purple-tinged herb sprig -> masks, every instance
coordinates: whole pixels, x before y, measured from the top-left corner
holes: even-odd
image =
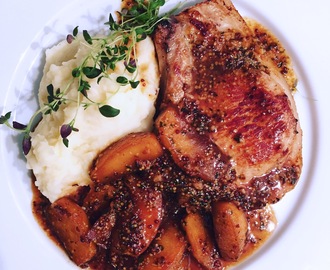
[[[165,4],[165,0],[135,0],[133,6],[128,9],[124,9],[116,13],[120,16],[117,22],[110,13],[108,21],[104,24],[109,26],[109,34],[104,37],[93,37],[87,30],[83,30],[81,34],[86,44],[90,48],[90,52],[86,57],[80,66],[75,67],[71,72],[71,79],[68,85],[63,89],[54,89],[53,83],[47,86],[47,102],[37,111],[34,114],[27,125],[14,121],[10,124],[11,110],[0,117],[0,123],[14,130],[24,133],[22,145],[23,152],[26,156],[31,148],[31,138],[30,134],[32,130],[34,121],[37,116],[50,114],[59,110],[62,105],[71,102],[77,102],[77,110],[81,106],[85,109],[92,105],[97,106],[102,116],[109,117],[116,117],[120,112],[120,110],[109,105],[105,102],[95,102],[89,98],[88,93],[91,87],[90,80],[95,78],[99,84],[103,78],[110,79],[109,73],[114,70],[119,62],[123,62],[125,67],[125,71],[132,75],[128,78],[124,73],[116,78],[116,82],[121,86],[129,85],[134,89],[139,85],[138,74],[138,62],[136,56],[136,44],[152,34],[156,26],[160,21],[168,19],[180,6],[180,3],[169,12],[159,16],[159,9]],[[60,135],[65,146],[69,147],[69,141],[68,137],[74,132],[79,132],[78,128],[74,126],[77,114],[74,117],[69,123],[63,124],[60,128]],[[67,93],[72,89],[71,87],[75,80],[78,84],[77,92],[78,90],[77,100],[72,100],[67,98]],[[67,36],[66,40],[69,44],[73,43],[77,39],[79,32],[78,26]],[[87,99],[87,102],[82,100],[81,95]]]

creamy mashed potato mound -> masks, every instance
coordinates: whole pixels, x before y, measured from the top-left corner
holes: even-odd
[[[88,80],[92,86],[88,93],[88,97],[95,102],[103,102],[121,110],[120,114],[112,118],[108,118],[101,115],[97,106],[93,105],[84,110],[80,105],[74,126],[79,129],[79,132],[72,132],[69,137],[69,147],[64,146],[60,133],[60,127],[64,124],[68,124],[74,118],[77,108],[77,102],[68,102],[60,107],[58,111],[44,116],[31,135],[32,141],[32,147],[27,157],[28,168],[32,169],[36,179],[36,184],[40,190],[51,202],[71,192],[79,186],[90,184],[89,169],[96,156],[111,143],[131,132],[146,131],[152,128],[155,109],[154,104],[158,93],[159,81],[158,65],[156,60],[154,46],[151,39],[147,38],[137,44],[137,61],[139,69],[137,80],[142,80],[138,87],[133,89],[129,86],[119,86],[114,79],[119,75],[131,76],[125,69],[123,63],[118,64],[114,72],[109,76],[113,79],[103,78],[98,85],[97,79]],[[47,102],[47,86],[52,83],[54,88],[63,90],[72,79],[71,72],[75,67],[79,66],[90,51],[89,47],[81,38],[69,44],[65,41],[46,51],[46,63],[44,69],[44,74],[40,84],[39,95],[40,106]],[[67,97],[77,101],[77,82],[71,85]],[[87,98],[83,97],[82,102]]]

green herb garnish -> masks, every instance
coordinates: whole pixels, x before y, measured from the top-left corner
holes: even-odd
[[[129,84],[132,88],[136,88],[140,83],[137,79],[138,67],[136,56],[136,44],[152,33],[159,22],[168,19],[178,8],[178,6],[166,14],[159,16],[159,9],[165,4],[165,0],[135,0],[131,9],[123,9],[118,13],[119,19],[117,22],[110,13],[108,22],[104,23],[109,26],[109,34],[104,37],[94,37],[86,30],[82,30],[82,36],[86,43],[91,49],[89,54],[84,60],[80,66],[74,68],[71,73],[72,77],[68,85],[63,89],[54,89],[53,84],[47,85],[47,103],[43,104],[34,114],[26,126],[15,121],[10,124],[11,112],[5,114],[0,116],[0,124],[4,124],[10,128],[24,133],[23,144],[23,151],[26,156],[31,148],[31,140],[30,133],[36,118],[40,115],[46,115],[58,111],[62,104],[73,102],[77,102],[77,112],[80,105],[85,109],[92,105],[98,106],[100,113],[106,117],[116,117],[121,111],[105,103],[107,102],[95,102],[88,97],[88,92],[91,87],[89,79],[97,79],[97,84],[103,79],[110,79],[108,71],[115,69],[118,63],[124,61],[125,70],[132,75],[129,79],[125,75],[117,76],[116,81],[121,87]],[[60,128],[60,135],[65,146],[69,147],[69,142],[68,138],[72,131],[78,132],[79,130],[74,126],[77,113],[69,123],[63,124]],[[71,86],[74,82],[78,82],[78,86],[77,90],[80,94],[75,101],[67,98],[67,94]],[[71,34],[67,35],[67,42],[72,43],[77,39],[79,31],[78,26],[73,29]],[[86,98],[87,102],[81,100],[81,95]]]

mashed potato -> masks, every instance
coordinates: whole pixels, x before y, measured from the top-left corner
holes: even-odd
[[[155,52],[152,42],[149,38],[137,44],[138,72],[138,80],[144,80],[137,88],[133,89],[129,86],[120,87],[113,79],[102,79],[98,85],[96,79],[90,80],[91,88],[88,92],[89,98],[97,103],[106,100],[108,104],[120,110],[120,114],[113,118],[108,118],[101,115],[97,106],[91,106],[86,109],[80,107],[74,125],[80,132],[72,132],[69,138],[69,147],[64,146],[60,133],[60,128],[63,124],[67,124],[74,118],[77,108],[77,102],[69,102],[61,106],[60,110],[44,116],[42,120],[31,135],[32,141],[32,147],[27,157],[27,164],[36,176],[36,184],[40,190],[51,202],[71,192],[78,186],[88,185],[91,181],[88,173],[93,160],[104,148],[121,137],[132,132],[151,130],[152,120],[155,110],[154,104],[158,93],[159,79],[158,66],[156,61]],[[84,58],[88,54],[90,49],[83,40],[77,40],[70,45],[65,41],[46,51],[46,61],[43,77],[40,84],[39,95],[40,106],[47,102],[47,85],[53,84],[54,88],[64,89],[72,78],[71,73],[72,69],[80,65]],[[78,94],[76,82],[71,87],[67,96],[71,99],[76,100]],[[117,66],[111,77],[115,78],[125,72],[123,62]]]

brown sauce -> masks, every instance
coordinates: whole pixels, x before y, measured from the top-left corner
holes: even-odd
[[[269,237],[275,228],[276,224],[276,219],[271,207],[268,206],[262,209],[252,210],[245,213],[248,224],[248,229],[244,251],[238,261],[230,262],[224,260],[220,258],[222,269],[229,268],[243,261],[254,253]],[[76,192],[67,197],[85,210],[88,216],[91,225],[95,224],[101,215],[109,211],[109,201],[112,201],[111,196],[107,196],[109,189],[105,186],[101,185],[98,187],[93,186],[90,190],[88,187],[78,188]],[[33,198],[32,207],[34,215],[41,227],[51,239],[71,257],[70,254],[61,240],[57,236],[56,230],[53,228],[49,219],[49,211],[51,204],[47,198],[42,195],[35,185],[33,178],[32,182]],[[111,249],[111,241],[103,243],[108,246],[104,249],[99,246],[95,255],[90,261],[79,266],[84,267],[90,267],[90,269],[138,269],[137,265],[140,257],[144,256],[143,252],[137,259],[127,262],[127,258],[132,259],[125,255],[114,263],[105,253],[109,253]],[[181,229],[182,218],[185,214],[185,211],[176,205],[172,202],[176,199],[167,194],[164,198],[168,199],[163,201],[164,207],[169,214],[167,214],[167,220],[174,220],[184,235],[185,231]],[[189,245],[186,251],[186,255],[182,260],[182,264],[189,259],[189,265],[195,265],[201,269],[205,269],[191,256]],[[205,210],[206,222],[211,222],[205,225],[212,228],[212,219],[209,212]],[[121,267],[112,267],[111,265],[117,263]],[[140,187],[140,182],[135,185]],[[98,191],[94,193],[89,190]],[[112,231],[111,235],[116,235]],[[105,202],[101,198],[104,198]]]
[[[293,65],[290,57],[283,46],[280,42],[268,29],[258,22],[254,20],[249,18],[245,18],[246,23],[253,32],[255,36],[260,42],[260,44],[263,50],[263,54],[268,56],[273,62],[278,69],[278,70],[285,78],[291,90],[294,91],[296,90],[297,80],[296,74],[294,72]]]
[[[39,225],[44,231],[51,240],[60,247],[63,248],[62,245],[52,230],[49,226],[47,219],[47,210],[51,204],[49,200],[41,193],[35,184],[35,176],[32,176],[31,187],[33,196],[32,199],[32,212],[35,218]]]

